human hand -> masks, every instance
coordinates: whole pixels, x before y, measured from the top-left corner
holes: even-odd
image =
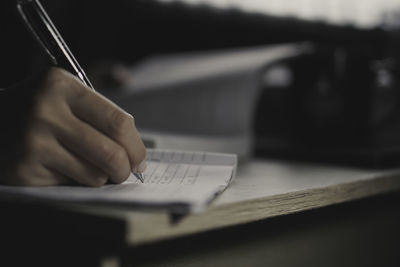
[[[135,125],[133,117],[99,94],[93,91],[81,83],[75,76],[59,68],[51,68],[47,73],[35,99],[29,123],[24,134],[23,147],[23,157],[16,163],[14,175],[7,177],[4,183],[16,185],[48,185],[76,183],[91,186],[102,186],[108,181],[114,183],[120,183],[126,180],[132,171],[137,172],[143,172],[146,167],[145,159],[146,151]]]

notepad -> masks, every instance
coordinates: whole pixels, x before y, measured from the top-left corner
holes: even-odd
[[[141,208],[158,208],[167,209],[175,213],[199,212],[205,210],[209,203],[219,194],[225,190],[235,175],[237,163],[237,157],[233,154],[212,153],[195,151],[183,151],[148,149],[147,154],[147,170],[143,173],[144,181],[143,185],[133,174],[122,184],[111,184],[96,188],[77,186],[18,187],[12,186],[0,186],[0,192],[2,196],[43,201],[52,201],[72,203],[126,206]]]

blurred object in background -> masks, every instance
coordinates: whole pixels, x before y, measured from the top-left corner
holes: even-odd
[[[253,128],[253,121],[261,87],[260,78],[264,69],[269,66],[288,58],[292,58],[302,54],[309,53],[311,48],[307,45],[297,45],[294,44],[240,49],[221,50],[210,52],[186,53],[152,57],[136,65],[129,70],[120,69],[120,75],[123,86],[118,92],[104,92],[106,96],[117,103],[127,111],[135,116],[136,125],[140,128],[143,139],[149,139],[159,148],[189,149],[236,153],[243,157],[252,155],[254,135]]]
[[[398,61],[390,57],[364,50],[362,46],[350,48],[318,46],[312,55],[308,55],[291,60],[279,66],[274,66],[266,71],[265,75],[263,92],[259,100],[257,115],[255,122],[256,144],[257,155],[280,156],[308,160],[326,161],[339,163],[354,164],[373,167],[380,167],[398,165],[400,161],[400,99],[399,82],[400,72]],[[284,67],[286,72],[290,73],[291,83],[282,85],[273,81],[270,77]]]

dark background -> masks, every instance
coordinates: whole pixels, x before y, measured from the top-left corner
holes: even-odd
[[[47,11],[75,55],[85,69],[89,69],[95,63],[101,61],[118,61],[133,63],[150,55],[161,53],[167,53],[259,45],[305,40],[311,40],[326,43],[340,43],[357,45],[361,43],[371,45],[387,46],[386,37],[378,30],[361,31],[350,27],[336,27],[317,22],[310,23],[288,18],[276,18],[258,14],[248,14],[235,9],[217,10],[204,6],[191,7],[178,3],[159,3],[155,1],[131,0],[98,1],[90,0],[82,1],[70,0],[56,1],[42,0],[41,2]],[[0,51],[0,87],[5,87],[22,79],[42,66],[49,63],[18,15],[15,0],[5,0],[0,3],[0,29],[1,34]]]

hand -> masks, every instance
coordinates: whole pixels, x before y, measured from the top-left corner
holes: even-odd
[[[84,185],[93,186],[102,186],[108,181],[114,183],[120,183],[126,180],[132,171],[137,172],[143,172],[145,168],[145,148],[134,123],[133,117],[99,94],[93,91],[84,85],[75,77],[66,71],[57,68],[53,68],[48,71],[35,100],[29,124],[24,135],[24,157],[17,163],[14,177],[8,177],[4,183],[18,185],[44,185],[67,184],[74,182]]]

